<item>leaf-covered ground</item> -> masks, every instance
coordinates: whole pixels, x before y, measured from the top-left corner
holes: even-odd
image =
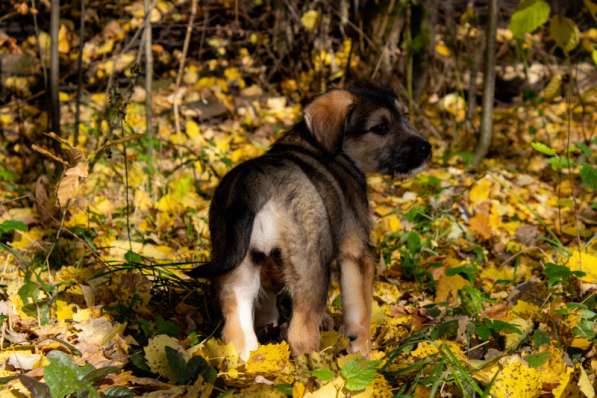
[[[260,332],[263,343],[245,364],[219,338],[221,322],[213,289],[207,281],[190,281],[182,271],[209,258],[207,214],[211,195],[221,176],[235,164],[263,153],[271,142],[300,118],[301,107],[294,90],[312,75],[284,81],[277,89],[260,85],[258,61],[242,50],[232,58],[218,57],[200,63],[189,61],[179,93],[171,79],[157,85],[153,94],[156,133],[153,158],[148,157],[145,133],[145,91],[133,77],[114,83],[115,91],[84,94],[78,147],[56,138],[63,151],[37,143],[36,152],[64,168],[57,182],[43,175],[34,182],[20,183],[20,176],[37,167],[22,149],[6,146],[0,149],[0,322],[0,369],[1,397],[60,397],[87,391],[89,396],[202,397],[214,396],[373,397],[481,396],[506,397],[594,397],[597,367],[596,324],[597,261],[595,179],[597,96],[594,90],[583,93],[581,99],[546,95],[545,99],[500,106],[496,109],[493,151],[477,173],[468,169],[474,137],[464,126],[465,103],[458,93],[428,99],[414,122],[433,141],[433,161],[425,171],[406,181],[373,175],[369,179],[370,198],[375,228],[371,238],[378,259],[372,318],[373,351],[367,360],[346,353],[347,339],[339,333],[342,309],[336,277],[330,289],[327,320],[319,352],[293,359],[283,338],[285,327]],[[7,106],[0,108],[0,125],[7,128],[21,122],[27,132],[41,127],[39,108]],[[95,64],[93,79],[101,79],[135,61],[121,54],[122,64]],[[73,126],[75,103],[72,93],[61,93],[63,124]],[[178,130],[171,110],[177,97],[181,104]],[[332,56],[341,67],[348,53],[343,46]],[[86,55],[96,58],[102,41],[96,41]],[[287,299],[279,298],[286,322],[290,312]]]

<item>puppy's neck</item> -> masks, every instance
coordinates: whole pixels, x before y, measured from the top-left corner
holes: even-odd
[[[292,128],[276,141],[274,145],[279,144],[297,146],[314,152],[323,157],[330,155],[316,140],[309,130],[305,122],[301,121]]]

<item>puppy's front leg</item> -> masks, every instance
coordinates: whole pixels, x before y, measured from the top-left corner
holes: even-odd
[[[347,252],[341,253],[340,259],[342,296],[344,315],[344,331],[351,341],[350,346],[350,352],[359,352],[367,356],[370,349],[370,326],[372,299],[374,270],[373,262],[371,257],[367,250],[364,248],[361,254],[356,256]]]
[[[226,343],[232,343],[235,347],[242,360],[247,361],[250,355],[250,352],[258,348],[258,342],[254,328],[254,306],[260,287],[260,279],[259,272],[255,272],[254,266],[247,257],[234,271],[229,274],[222,277],[219,284],[221,307],[225,322],[223,332],[223,338]]]

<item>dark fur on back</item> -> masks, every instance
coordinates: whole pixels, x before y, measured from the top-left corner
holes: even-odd
[[[351,197],[350,203],[362,203],[366,198],[366,183],[365,176],[345,154],[332,155],[326,152],[313,138],[304,121],[301,121],[271,147],[269,151],[260,157],[242,163],[234,168],[222,179],[215,192],[210,209],[209,220],[212,248],[212,260],[204,265],[195,268],[189,272],[189,276],[200,278],[219,276],[233,269],[247,254],[255,216],[275,191],[276,187],[291,180],[293,172],[299,172],[305,175],[318,191],[326,194],[321,194],[328,216],[328,224],[333,235],[337,238],[342,210],[338,205],[344,195]],[[366,217],[362,217],[361,224],[365,227],[367,223]],[[292,204],[292,194],[288,198],[288,207]],[[337,248],[332,248],[335,253]]]

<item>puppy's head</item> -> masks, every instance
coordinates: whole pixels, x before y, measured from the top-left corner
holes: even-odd
[[[411,126],[405,113],[405,108],[390,89],[370,84],[363,84],[343,90],[332,90],[318,97],[305,108],[305,120],[309,129],[317,141],[328,151],[333,154],[342,151],[350,157],[363,172],[374,172],[402,176],[411,174],[422,168],[431,157],[431,144]]]

